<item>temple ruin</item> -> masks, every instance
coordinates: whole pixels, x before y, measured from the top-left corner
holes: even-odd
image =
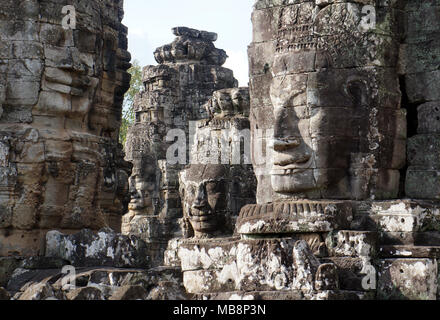
[[[218,34],[186,27],[174,27],[175,40],[153,52],[158,65],[143,68],[143,88],[134,101],[135,122],[129,130],[124,151],[118,140],[123,98],[129,86],[130,55],[127,51],[127,28],[122,25],[123,0],[68,1],[6,0],[0,14],[0,299],[33,300],[229,300],[439,300],[440,218],[439,141],[440,61],[438,34],[440,27],[440,2],[436,0],[256,0],[252,16],[253,40],[248,49],[250,74],[249,87],[239,87],[232,71],[223,67],[228,53],[214,46]],[[67,266],[76,269],[67,286],[63,279]],[[75,9],[76,21],[62,19]]]

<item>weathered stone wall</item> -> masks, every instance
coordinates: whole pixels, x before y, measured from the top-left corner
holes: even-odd
[[[105,226],[120,228],[121,217],[127,207],[128,177],[131,171],[131,165],[123,160],[122,149],[118,142],[123,96],[129,85],[130,76],[126,71],[129,66],[130,55],[127,51],[127,29],[121,23],[123,15],[123,1],[106,0],[86,1],[74,0],[70,1],[4,0],[0,10],[0,241],[0,255],[37,255],[46,232],[53,229],[68,232],[85,228],[97,230]],[[72,14],[70,24],[61,25],[66,14]],[[62,11],[65,5],[72,5],[76,11]],[[76,20],[76,26],[71,24]]]
[[[440,73],[439,69],[440,63],[440,39],[438,35],[440,28],[440,15],[439,11],[440,1],[408,1],[405,8],[407,26],[404,41],[401,48],[400,70],[403,80],[407,106],[410,116],[411,136],[408,142],[408,168],[406,180],[406,195],[411,198],[422,199],[440,199],[440,183],[438,172],[440,163],[438,159],[439,151],[439,111],[440,89],[439,85]]]

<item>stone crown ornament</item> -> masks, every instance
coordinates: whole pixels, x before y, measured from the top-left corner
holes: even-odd
[[[249,117],[249,107],[250,103],[249,90],[250,89],[242,87],[243,88],[236,88],[224,89],[214,92],[213,97],[209,101],[206,106],[208,112],[211,117],[227,117],[238,116]]]
[[[192,61],[196,61],[204,64],[222,66],[228,57],[224,50],[215,48],[213,42],[217,40],[217,34],[209,32],[192,29],[184,27],[177,27],[172,30],[173,34],[177,36],[175,40],[170,44],[158,48],[154,53],[155,59],[159,64],[166,63],[175,63]]]

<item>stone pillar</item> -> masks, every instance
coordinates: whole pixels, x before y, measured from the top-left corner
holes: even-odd
[[[132,167],[123,160],[122,149],[118,142],[123,96],[129,86],[130,76],[126,71],[130,66],[130,55],[127,51],[127,29],[121,23],[123,16],[123,1],[104,0],[88,1],[17,1],[7,0],[2,2],[0,18],[0,151],[0,255],[37,255],[47,230],[55,229],[67,233],[84,228],[97,230],[105,226],[120,228],[121,217],[127,206],[128,178]]]
[[[126,144],[127,160],[134,163],[133,174],[130,178],[131,201],[128,214],[124,218],[123,233],[138,235],[151,244],[153,264],[163,264],[163,252],[167,245],[168,240],[180,234],[178,219],[183,217],[179,193],[179,181],[178,174],[189,162],[190,144],[194,136],[191,122],[209,117],[204,106],[216,90],[236,87],[237,83],[231,70],[222,67],[227,58],[225,51],[214,47],[214,43],[217,39],[217,34],[178,26],[172,30],[176,38],[172,43],[159,48],[154,53],[158,66],[145,66],[143,73],[143,81],[146,89],[137,96],[134,105],[136,117],[134,126],[129,131]],[[179,150],[177,157],[174,151]]]
[[[408,143],[408,168],[406,180],[406,196],[417,199],[440,199],[440,181],[439,174],[440,164],[439,160],[440,150],[439,140],[440,128],[440,39],[437,33],[440,29],[440,1],[408,1],[405,9],[406,13],[407,32],[405,40],[401,50],[401,72],[404,78],[405,90],[409,112],[413,118],[413,131]]]

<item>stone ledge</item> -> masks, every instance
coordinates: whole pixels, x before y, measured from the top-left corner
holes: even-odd
[[[292,201],[259,205],[248,205],[243,208],[237,221],[237,233],[242,234],[278,234],[308,232],[329,232],[335,230],[349,229],[352,218],[352,204],[348,201]]]
[[[371,300],[375,297],[369,293],[354,291],[325,291],[315,292],[311,294],[296,290],[291,291],[259,291],[247,292],[239,291],[231,292],[213,293],[199,294],[194,297],[195,300],[211,300],[215,301],[222,300],[251,300],[249,301],[258,300],[301,300]]]
[[[440,259],[440,247],[424,246],[413,246],[409,245],[405,246],[399,246],[383,246],[379,248],[379,253],[382,258],[427,258]]]

